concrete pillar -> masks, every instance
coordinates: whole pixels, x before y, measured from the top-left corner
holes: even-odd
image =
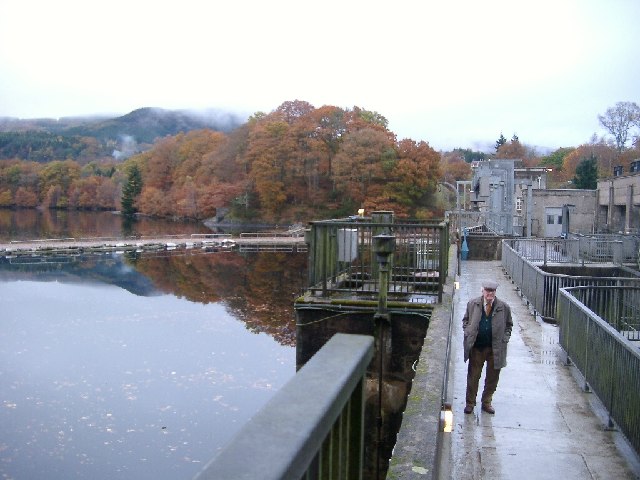
[[[527,238],[532,236],[532,219],[533,201],[532,197],[533,191],[532,185],[527,188],[527,201],[526,222],[526,226],[527,230],[526,234]]]
[[[633,205],[633,184],[629,184],[627,190],[626,208],[625,215],[625,233],[629,233],[631,230],[631,216]]]
[[[614,191],[613,182],[611,182],[609,188],[608,210],[607,215],[607,230],[612,231],[613,226],[614,204]]]

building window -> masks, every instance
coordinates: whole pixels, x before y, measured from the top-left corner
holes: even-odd
[[[558,220],[557,224],[560,225],[562,224],[562,216],[560,216],[562,215],[558,216]]]
[[[549,225],[553,225],[554,223],[554,215],[547,215],[547,224]]]
[[[517,197],[516,200],[516,211],[519,213],[523,212],[522,211],[522,197]]]

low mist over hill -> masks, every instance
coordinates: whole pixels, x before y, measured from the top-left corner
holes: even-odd
[[[8,159],[17,158],[42,162],[66,158],[81,161],[88,161],[107,156],[112,156],[121,159],[149,148],[156,138],[206,128],[218,131],[229,132],[245,121],[234,113],[211,110],[196,112],[177,110],[167,110],[156,108],[142,108],[118,117],[66,117],[58,119],[30,119],[0,118],[0,159]]]

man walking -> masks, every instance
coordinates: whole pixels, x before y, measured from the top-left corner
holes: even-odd
[[[485,383],[481,398],[481,407],[484,412],[494,414],[495,410],[492,404],[492,398],[497,386],[501,369],[506,366],[507,345],[510,338],[513,325],[511,310],[508,304],[496,298],[497,283],[493,281],[485,281],[482,285],[482,295],[468,302],[463,320],[464,344],[464,361],[469,361],[468,365],[465,414],[471,414],[475,408],[479,381],[486,362],[486,368]]]

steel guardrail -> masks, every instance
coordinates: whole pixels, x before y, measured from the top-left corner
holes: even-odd
[[[535,262],[544,264],[544,258],[553,258],[554,254],[566,256],[568,252],[579,244],[571,240],[555,240],[546,242],[508,239],[502,241],[502,265],[506,273],[510,276],[522,295],[532,306],[535,312],[545,320],[551,322],[556,322],[556,309],[559,289],[569,287],[592,285],[605,286],[640,285],[640,278],[612,276],[603,277],[583,275],[578,276],[545,272]],[[541,245],[547,250],[546,254],[540,249]],[[579,257],[577,262],[560,262],[580,264]]]
[[[624,328],[619,319],[632,311],[636,327],[638,319],[637,313],[640,306],[640,287],[574,287],[560,289],[558,306],[559,341],[568,358],[582,374],[585,384],[585,390],[594,392],[607,410],[609,414],[609,427],[617,425],[638,454],[640,454],[640,351],[636,342],[630,342],[618,328]],[[596,311],[601,312],[605,317],[598,315]]]
[[[374,337],[358,335],[336,334],[311,359],[241,430],[232,440],[194,479],[199,480],[238,480],[242,479],[285,480],[307,478],[338,479],[362,479],[364,443],[365,376],[367,368],[373,356]]]

